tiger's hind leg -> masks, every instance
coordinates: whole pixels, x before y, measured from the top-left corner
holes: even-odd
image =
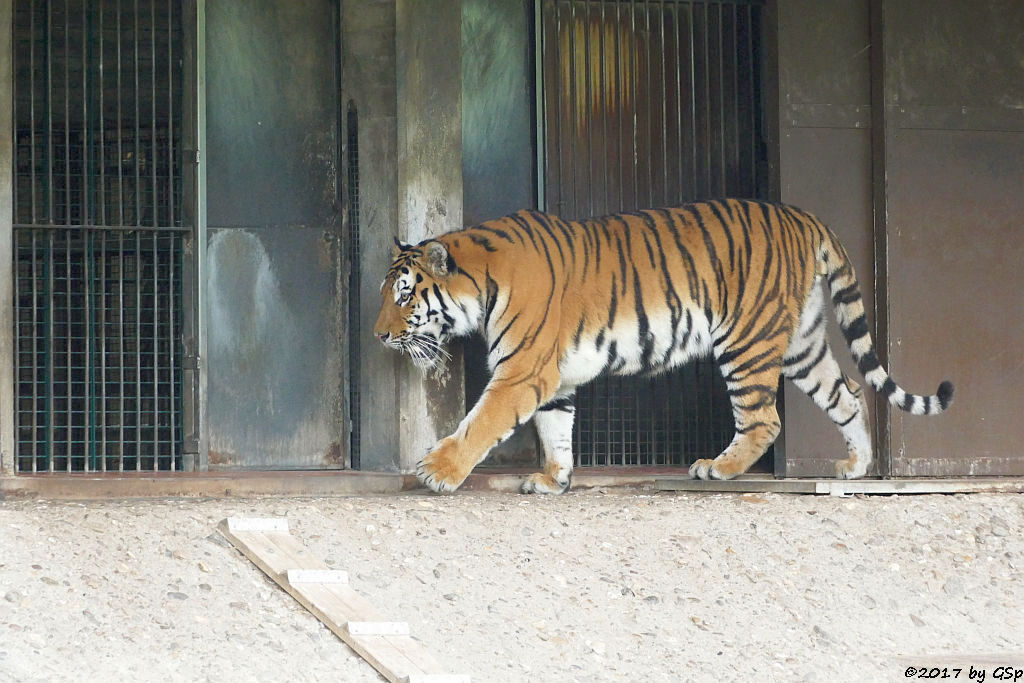
[[[836,463],[836,473],[839,478],[852,479],[864,476],[872,461],[872,446],[869,427],[867,402],[862,388],[842,371],[832,353],[827,340],[823,310],[824,301],[821,288],[815,285],[802,314],[798,331],[794,336],[784,359],[783,374],[810,397],[833,421],[843,436],[847,446],[849,457]]]
[[[572,445],[572,432],[575,409],[572,394],[555,399],[540,407],[533,417],[545,459],[544,470],[529,476],[520,489],[522,493],[544,493],[559,494],[568,490],[571,484],[573,466]]]
[[[776,407],[776,398],[782,354],[781,350],[760,348],[731,356],[728,350],[716,351],[731,401],[736,429],[733,440],[722,453],[712,460],[702,459],[695,461],[689,468],[689,477],[704,479],[730,479],[747,471],[767,450],[781,432],[781,423]]]

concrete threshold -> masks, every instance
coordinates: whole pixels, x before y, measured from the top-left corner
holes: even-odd
[[[78,500],[98,499],[281,496],[318,496],[396,494],[413,491],[429,495],[410,474],[343,471],[275,471],[237,472],[205,473],[89,473],[13,475],[0,477],[0,499],[27,498]],[[1024,478],[973,478],[865,479],[848,481],[831,479],[776,479],[767,474],[748,474],[729,481],[690,480],[679,468],[585,468],[576,470],[573,479],[573,490],[613,487],[642,487],[649,490],[724,493],[770,492],[827,495],[998,492],[1024,492]],[[525,469],[505,470],[484,468],[470,475],[459,491],[517,492],[523,479],[534,470]]]

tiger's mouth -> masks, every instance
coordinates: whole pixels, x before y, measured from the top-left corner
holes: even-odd
[[[422,370],[429,370],[435,368],[451,359],[451,355],[444,348],[445,340],[422,334],[414,334],[399,340],[399,350],[409,355],[415,365]]]

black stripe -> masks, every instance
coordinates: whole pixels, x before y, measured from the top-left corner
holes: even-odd
[[[498,286],[495,280],[489,274],[489,270],[487,270],[485,275],[486,297],[486,306],[484,324],[486,330],[489,326],[490,318],[497,300],[498,292]]]
[[[878,391],[881,393],[888,399],[897,390],[897,386],[891,377],[887,377],[885,381]]]
[[[866,377],[866,374],[882,366],[874,349],[871,349],[857,361],[858,369],[861,374]]]
[[[861,299],[861,295],[857,283],[855,282],[848,286],[834,293],[832,299],[834,305],[849,304]]]
[[[844,327],[842,331],[848,343],[852,345],[854,341],[868,334],[868,329],[865,316],[862,314],[851,323],[848,327]]]
[[[565,397],[557,398],[539,407],[537,411],[545,411],[558,410],[570,413],[574,412],[575,408],[574,401],[574,396],[567,396]]]
[[[841,422],[835,422],[836,425],[841,428],[846,426],[852,422],[859,414],[859,407],[858,410],[853,413],[850,417],[845,420]]]
[[[821,350],[812,362],[799,371],[796,372],[789,376],[793,380],[805,379],[815,367],[819,364],[826,354],[828,350],[827,344],[822,344]]]
[[[471,233],[467,233],[467,237],[475,244],[483,248],[488,252],[495,252],[498,250],[491,244],[490,240],[485,237]]]

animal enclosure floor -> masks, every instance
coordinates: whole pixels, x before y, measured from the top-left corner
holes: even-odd
[[[287,517],[294,534],[327,565],[348,571],[350,584],[387,615],[400,615],[421,642],[457,670],[481,681],[902,680],[908,662],[1004,662],[1024,669],[1024,495],[1008,493],[836,497],[759,493],[660,492],[652,489],[594,489],[551,498],[496,492],[313,497],[69,502],[0,499],[0,681],[112,680],[211,681],[383,681],[375,671],[224,540],[215,527],[225,517]]]

